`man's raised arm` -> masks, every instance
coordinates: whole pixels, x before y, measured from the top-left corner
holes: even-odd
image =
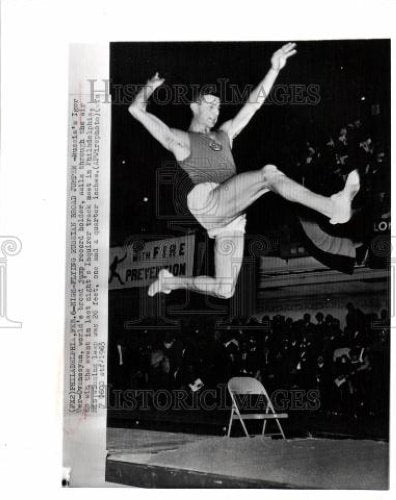
[[[168,150],[172,151],[179,139],[175,132],[158,118],[146,110],[148,100],[153,93],[159,86],[163,84],[164,79],[159,77],[157,72],[145,85],[136,96],[134,100],[128,109],[131,115],[143,125],[150,133],[157,140]]]
[[[231,141],[236,137],[249,122],[257,111],[263,104],[270,92],[280,71],[286,64],[287,59],[296,53],[295,47],[296,43],[289,43],[283,46],[272,55],[271,62],[271,68],[263,79],[250,95],[247,102],[233,119],[226,122],[219,128],[229,135]]]

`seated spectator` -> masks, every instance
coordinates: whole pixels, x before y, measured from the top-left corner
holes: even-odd
[[[226,345],[228,336],[223,334],[218,330],[215,334],[215,339],[213,345],[211,358],[212,372],[211,384],[214,388],[219,383],[223,384],[228,382],[232,375],[232,369],[231,360]]]
[[[248,376],[258,378],[260,373],[259,364],[257,354],[255,350],[254,344],[243,339],[241,342],[239,351],[235,361],[235,373],[239,376]]]
[[[333,367],[333,379],[335,386],[335,405],[334,409],[336,414],[344,414],[350,412],[351,404],[351,393],[348,381],[351,370],[351,365],[348,356],[344,354],[337,358]]]
[[[201,367],[199,363],[195,363],[190,360],[183,365],[178,374],[178,384],[180,388],[185,390],[191,394],[195,393],[202,389],[205,385],[202,379]]]
[[[349,348],[351,347],[340,347],[336,349],[335,348],[333,355],[333,362],[336,363],[337,363],[339,359],[345,355],[348,360],[350,359],[350,355],[349,354],[351,349]]]
[[[364,315],[360,309],[355,308],[353,304],[349,302],[346,306],[348,312],[346,316],[346,325],[350,329],[354,331],[359,330],[364,326]]]
[[[371,383],[370,378],[371,367],[368,354],[367,354],[366,349],[354,347],[350,350],[351,369],[349,377],[350,390],[351,394],[353,416],[356,418],[363,412],[368,412],[369,403],[368,399],[370,383]]]
[[[163,388],[167,389],[171,389],[174,385],[174,380],[170,371],[170,364],[169,359],[162,350],[156,350],[151,353],[149,376],[148,384],[150,388],[157,389]]]
[[[329,362],[321,355],[319,355],[313,368],[314,382],[314,386],[319,390],[320,400],[320,411],[327,412],[331,410],[333,405],[333,399],[334,389],[332,383],[331,370],[331,366]]]
[[[316,333],[319,334],[324,334],[324,329],[325,325],[324,320],[324,316],[322,312],[318,312],[315,316],[316,322],[316,324],[314,325]]]
[[[311,321],[311,315],[307,313],[305,313],[303,317],[303,322],[301,326],[302,328],[303,334],[308,335],[312,335],[314,331],[314,325]]]
[[[170,371],[173,376],[175,372],[180,365],[182,354],[183,348],[183,344],[178,340],[173,332],[166,332],[165,334],[159,343],[157,349],[163,352],[164,356],[166,356],[169,362]]]

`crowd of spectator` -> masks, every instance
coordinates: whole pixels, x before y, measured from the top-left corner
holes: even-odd
[[[317,313],[314,320],[307,312],[298,321],[282,315],[255,317],[245,320],[236,319],[226,324],[208,327],[206,323],[186,325],[182,331],[150,329],[123,333],[114,344],[111,368],[113,386],[122,389],[183,389],[191,393],[225,384],[232,376],[250,376],[262,381],[269,394],[279,389],[316,389],[320,396],[320,412],[357,418],[362,415],[378,415],[387,413],[389,390],[389,319],[386,309],[379,313],[366,314],[349,302],[345,319],[345,326],[341,329],[340,320],[329,314]]]
[[[378,132],[371,131],[369,126],[357,119],[344,125],[335,134],[326,136],[322,141],[306,141],[300,164],[302,182],[311,188],[323,194],[330,195],[342,189],[344,185],[346,175],[354,169],[358,169],[361,175],[361,181],[362,185],[360,198],[365,204],[369,204],[372,212],[384,214],[390,211],[390,166],[386,143]]]

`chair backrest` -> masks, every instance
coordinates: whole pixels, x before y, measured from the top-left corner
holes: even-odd
[[[228,388],[231,393],[238,394],[267,394],[262,384],[257,379],[250,377],[234,377],[229,380],[228,384]]]

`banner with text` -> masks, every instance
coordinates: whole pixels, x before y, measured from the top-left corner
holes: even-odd
[[[112,290],[117,289],[141,287],[149,286],[158,276],[158,272],[162,269],[166,269],[176,276],[192,276],[194,260],[195,238],[194,234],[189,235],[153,241],[142,241],[130,242],[129,246],[121,247],[111,247],[110,252],[109,289]]]

